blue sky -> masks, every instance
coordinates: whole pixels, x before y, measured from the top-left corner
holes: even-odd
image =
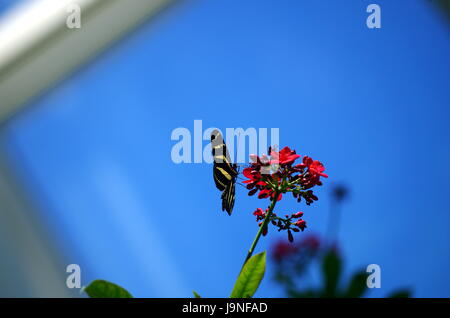
[[[170,158],[172,130],[178,127],[193,129],[194,120],[201,119],[204,127],[280,128],[280,143],[323,162],[330,177],[318,191],[319,201],[309,207],[288,201],[281,203],[282,210],[304,210],[309,232],[324,233],[329,205],[327,190],[332,183],[345,182],[351,189],[351,198],[345,206],[339,235],[348,273],[376,262],[382,268],[382,289],[371,291],[370,296],[384,296],[396,287],[413,287],[415,297],[450,297],[449,214],[447,199],[449,195],[450,162],[448,82],[450,46],[448,21],[426,1],[377,1],[382,10],[382,29],[371,30],[366,27],[366,7],[372,1],[278,1],[272,0],[222,1],[190,0],[171,8],[31,104],[26,111],[9,123],[3,144],[13,158],[17,172],[40,209],[43,221],[53,234],[68,263],[78,263],[83,271],[83,285],[97,277],[120,283],[137,296],[190,297],[193,289],[205,296],[220,297],[228,295],[257,228],[252,212],[257,207],[264,207],[266,202],[250,197],[238,186],[235,209],[231,218],[220,211],[220,194],[214,187],[210,164],[174,164]],[[282,295],[270,279],[271,268],[269,263],[268,274],[256,296],[267,297]],[[258,245],[258,250],[266,249],[279,233],[273,232]]]
[[[10,0],[2,0],[4,1],[0,2],[0,13],[6,12],[8,10],[12,7],[17,3],[21,2],[22,1]]]

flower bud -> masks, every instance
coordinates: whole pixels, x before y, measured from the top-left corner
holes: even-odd
[[[289,229],[288,231],[288,238],[289,242],[291,242],[292,243],[294,239],[291,231]]]
[[[299,220],[294,224],[303,231],[306,227],[306,222],[303,220]]]
[[[305,214],[302,212],[298,212],[294,214],[293,213],[292,218],[300,218]]]

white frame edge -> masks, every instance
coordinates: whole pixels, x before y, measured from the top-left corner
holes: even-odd
[[[140,23],[173,1],[169,0],[36,0],[28,2],[13,11],[0,22],[0,123],[4,123],[9,118],[31,99],[50,87],[124,35]],[[81,16],[82,26],[78,29],[71,29],[67,27],[66,21],[70,14],[67,9],[70,4],[78,4],[81,8]]]

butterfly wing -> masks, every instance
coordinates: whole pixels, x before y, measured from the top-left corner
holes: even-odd
[[[230,183],[225,189],[222,193],[222,211],[226,210],[228,214],[231,215],[234,206],[235,198],[235,183]]]
[[[214,159],[213,170],[213,176],[216,186],[222,193],[222,210],[231,215],[234,204],[235,196],[235,184],[237,175],[236,166],[230,162],[230,157],[222,136],[218,130],[214,130],[211,135],[211,140],[212,154]]]

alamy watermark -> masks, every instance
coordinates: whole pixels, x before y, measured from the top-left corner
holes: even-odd
[[[77,264],[69,264],[66,268],[66,272],[70,274],[66,277],[66,284],[67,288],[72,289],[80,289],[82,285],[81,284],[81,267]],[[366,272],[369,273],[366,280],[366,286],[371,289],[376,288],[381,288],[381,267],[377,264],[369,264],[366,269]]]
[[[81,29],[81,6],[75,3],[72,3],[67,6],[66,10],[69,15],[68,15],[66,20],[66,24],[69,29]],[[370,29],[381,29],[381,8],[379,4],[369,4],[366,9],[366,13],[370,13],[366,20],[366,26]]]
[[[226,128],[224,132],[214,127],[203,129],[203,125],[202,120],[194,120],[193,129],[193,134],[188,128],[182,127],[175,128],[171,134],[171,140],[177,142],[172,146],[171,153],[171,158],[173,162],[177,164],[184,163],[213,163],[212,151],[210,141],[212,132],[217,129],[223,136],[229,152],[231,162],[236,163],[247,163],[250,154],[267,154],[269,146],[278,146],[280,135],[279,128],[256,128],[252,127],[248,128]]]
[[[77,264],[69,264],[66,268],[66,272],[69,273],[69,274],[66,280],[66,284],[67,288],[72,289],[77,288],[81,288],[81,269],[79,265]]]
[[[66,22],[67,28],[72,29],[80,29],[81,27],[81,6],[75,3],[71,3],[71,4],[67,6],[66,11],[69,15],[67,17]]]
[[[368,288],[381,288],[381,267],[377,264],[371,264],[367,266],[366,273],[370,273],[367,278],[366,283],[366,284]]]
[[[376,4],[371,4],[367,6],[366,12],[371,14],[367,17],[366,24],[369,29],[377,29],[381,28],[381,9],[380,5]]]

